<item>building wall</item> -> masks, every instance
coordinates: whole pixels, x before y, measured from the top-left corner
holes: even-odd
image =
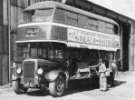
[[[134,25],[133,28],[133,56],[134,54],[133,59],[133,69],[135,72],[135,23],[132,25]]]
[[[129,70],[134,71],[135,69],[135,23],[131,22],[131,29],[130,42],[129,49],[130,47],[130,52],[129,65]]]
[[[131,66],[134,66],[134,47],[133,49],[134,45],[134,39],[133,35],[135,34],[133,32],[134,28],[133,30],[134,26],[132,25],[131,26],[131,31],[129,45],[129,51],[130,49],[129,54],[130,58],[129,59],[129,70],[133,70],[135,69]],[[130,23],[132,24],[134,23]]]
[[[0,0],[0,85],[7,84],[8,82],[8,72],[9,74],[8,69],[8,25],[5,20],[7,16],[7,14],[4,8],[6,8],[5,3],[8,1],[6,0]]]

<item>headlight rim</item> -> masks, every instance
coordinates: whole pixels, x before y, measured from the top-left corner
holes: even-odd
[[[38,68],[37,71],[38,76],[39,75],[43,75],[44,71],[43,68]]]
[[[16,73],[20,75],[21,73],[22,75],[22,68],[20,67],[18,67],[16,71]]]

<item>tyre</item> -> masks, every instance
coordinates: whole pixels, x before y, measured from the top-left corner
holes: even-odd
[[[20,81],[14,81],[13,84],[13,88],[15,93],[17,94],[21,94],[27,91],[27,88],[22,87],[22,85],[18,82]]]
[[[49,83],[49,93],[53,96],[62,96],[65,90],[65,78],[61,75],[59,76],[58,77],[55,81]]]

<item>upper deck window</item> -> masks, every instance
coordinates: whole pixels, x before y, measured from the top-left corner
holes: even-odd
[[[61,23],[69,25],[78,27],[92,30],[104,33],[111,34],[118,34],[118,26],[112,23],[107,22],[104,20],[98,20],[100,19],[93,17],[89,17],[91,16],[81,14],[67,10],[59,8],[58,8],[55,10],[54,17],[53,21],[57,23]]]
[[[49,8],[51,9],[44,9],[36,10],[32,10],[24,12],[24,15],[22,23],[35,22],[42,22],[51,21],[52,17],[51,18],[53,11],[53,9]]]
[[[65,15],[66,15],[66,23],[69,25],[77,26],[78,24],[78,14],[67,11]]]

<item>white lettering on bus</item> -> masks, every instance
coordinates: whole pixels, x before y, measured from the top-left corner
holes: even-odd
[[[101,34],[103,35],[96,33],[98,32],[91,32],[93,31],[89,32],[91,31],[87,32],[79,30],[75,30],[75,29],[68,28],[68,41],[77,42],[91,45],[107,47],[118,48],[118,45],[116,45],[119,41],[118,37],[114,36],[116,35],[112,36],[107,35]]]

